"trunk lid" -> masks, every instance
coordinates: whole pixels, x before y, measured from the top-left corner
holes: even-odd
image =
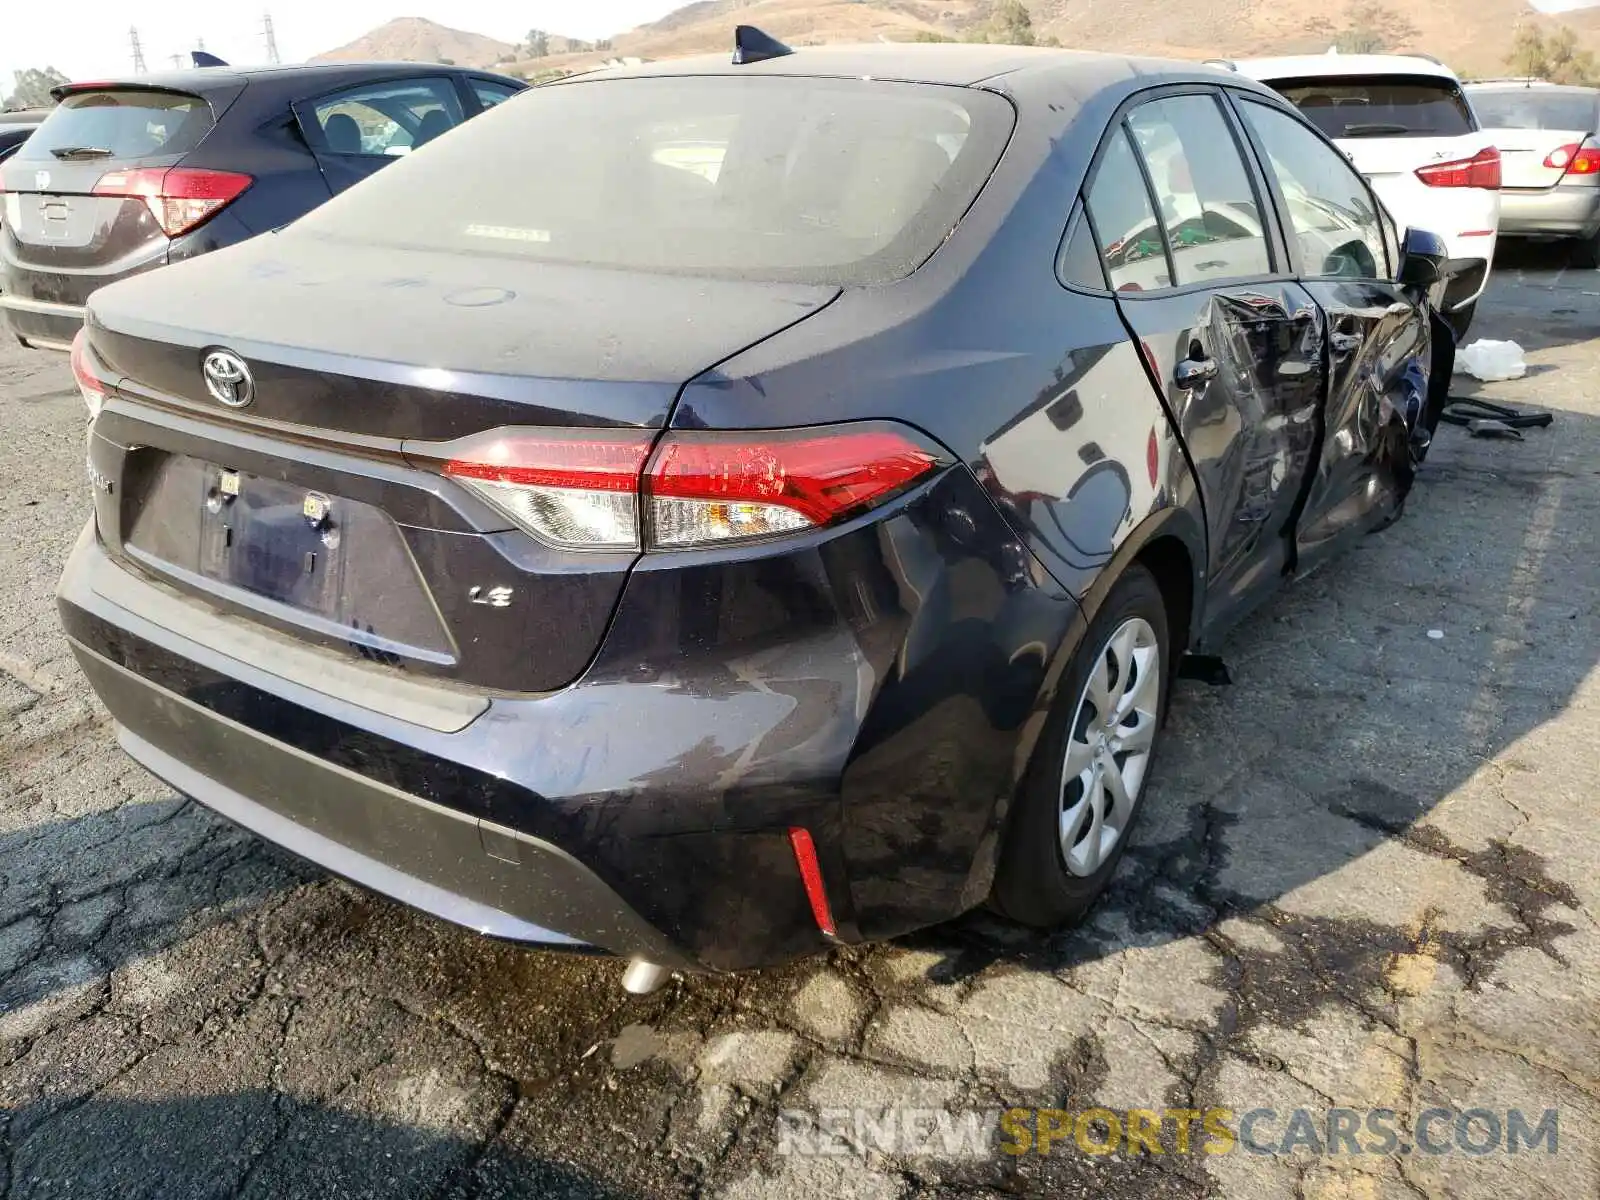
[[[1544,190],[1559,184],[1568,173],[1559,151],[1583,144],[1600,129],[1600,89],[1536,83],[1470,85],[1468,95],[1485,132],[1502,153],[1504,187],[1517,190]]]
[[[699,279],[345,244],[293,233],[262,238],[102,289],[89,305],[88,354],[96,371],[117,386],[97,419],[91,448],[100,532],[112,552],[209,603],[342,653],[488,690],[521,693],[561,688],[579,675],[598,647],[637,549],[575,550],[541,542],[463,482],[443,474],[441,448],[505,426],[649,440],[665,423],[681,385],[727,357],[817,312],[839,294],[836,287]],[[202,363],[223,349],[251,376],[246,405],[229,408],[209,389]]]
[[[1369,179],[1375,192],[1399,221],[1424,226],[1439,204],[1451,208],[1450,217],[1465,189],[1439,189],[1427,187],[1417,175],[1417,169],[1437,164],[1468,160],[1492,144],[1489,136],[1479,133],[1445,137],[1367,137],[1338,139],[1337,143],[1357,169]],[[1447,237],[1458,233],[1459,220],[1446,223],[1451,227],[1435,230]],[[1468,224],[1483,224],[1480,218]]]
[[[135,197],[97,196],[92,192],[101,177],[113,170],[111,160],[53,163],[12,161],[4,176],[7,234],[14,263],[25,271],[41,273],[71,272],[89,269],[114,272],[140,263],[164,260],[168,239],[143,200]],[[82,302],[83,297],[59,297],[66,302]],[[35,299],[58,299],[41,295]]]
[[[1481,133],[1444,137],[1367,137],[1338,139],[1337,143],[1360,172],[1374,180],[1403,175],[1413,175],[1417,168],[1440,162],[1468,159],[1492,144],[1492,139]]]
[[[323,437],[347,435],[414,441],[444,441],[504,425],[662,426],[680,386],[717,362],[822,308],[839,293],[837,287],[705,279],[527,262],[503,257],[352,244],[294,232],[269,235],[101,291],[94,302],[95,346],[108,366],[138,392],[202,410],[209,419],[283,422],[311,428]],[[223,345],[247,361],[257,384],[251,407],[233,414],[209,395],[200,367],[201,349]]]
[[[1554,130],[1490,128],[1483,132],[1501,151],[1503,188],[1518,190],[1544,190],[1559,184],[1566,175],[1567,163],[1560,160],[1559,151],[1583,144],[1593,131],[1589,130]]]

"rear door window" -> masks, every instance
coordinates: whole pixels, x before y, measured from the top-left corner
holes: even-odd
[[[1548,92],[1531,88],[1518,88],[1503,90],[1471,89],[1468,95],[1482,125],[1488,128],[1594,132],[1600,128],[1600,93]]]
[[[1471,110],[1457,83],[1448,78],[1422,75],[1386,74],[1363,76],[1337,76],[1269,81],[1269,85],[1290,100],[1319,130],[1333,138],[1392,137],[1454,137],[1474,132],[1477,126]]]
[[[326,151],[343,156],[400,157],[462,123],[461,102],[452,82],[446,78],[427,78],[358,85],[318,100],[310,107],[316,130],[308,130]]]
[[[1128,126],[1144,159],[1157,199],[1178,285],[1262,276],[1272,272],[1272,259],[1252,180],[1217,99],[1209,94],[1166,97],[1140,106],[1129,115]]]
[[[1301,269],[1307,275],[1370,278],[1385,278],[1388,273],[1385,233],[1379,209],[1368,186],[1343,156],[1285,112],[1241,97],[1239,112],[1260,142],[1284,200],[1300,250]]]
[[[60,102],[17,153],[17,161],[89,159],[131,160],[182,155],[194,149],[215,125],[210,105],[197,96],[174,92],[131,89],[109,89],[73,93]]]

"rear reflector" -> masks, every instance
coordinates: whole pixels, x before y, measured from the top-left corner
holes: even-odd
[[[254,181],[251,175],[199,168],[174,167],[170,168],[142,168],[110,172],[102,176],[93,189],[93,194],[101,196],[141,198],[168,237],[175,237],[198,227],[249,188]]]
[[[831,936],[836,935],[836,925],[831,911],[813,841],[809,831],[801,827],[790,827],[789,837],[816,925],[823,934]]]
[[[1559,148],[1551,153],[1544,162],[1544,167],[1564,170],[1566,174],[1583,176],[1600,174],[1600,146],[1574,143]]]
[[[102,407],[107,393],[106,386],[90,365],[87,344],[86,329],[80,328],[75,335],[71,344],[70,361],[71,369],[91,417],[96,416]]]
[[[1446,188],[1475,188],[1499,190],[1501,186],[1501,156],[1498,148],[1488,147],[1471,158],[1430,165],[1417,169],[1415,174],[1426,186]]]
[[[912,431],[883,423],[816,429],[746,433],[668,432],[650,458],[654,434],[648,431],[500,430],[449,444],[443,472],[467,485],[515,523],[549,545],[575,549],[682,549],[771,538],[844,520],[890,499],[947,461]]]

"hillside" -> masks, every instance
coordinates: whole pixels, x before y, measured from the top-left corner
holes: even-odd
[[[1579,33],[1581,44],[1600,54],[1600,7],[1554,16],[1538,14],[1527,0],[1180,0],[1026,0],[1038,39],[1054,38],[1070,47],[1195,58],[1323,51],[1340,35],[1359,31],[1375,36],[1389,49],[1429,52],[1468,76],[1501,73],[1512,30],[1523,21],[1551,28],[1563,21]],[[591,68],[616,55],[652,59],[729,50],[734,23],[752,23],[796,46],[843,42],[898,41],[933,35],[960,38],[984,27],[992,15],[993,0],[697,0],[654,22],[616,35],[608,52],[567,52],[568,39],[551,36],[549,56],[520,59],[516,47],[414,18],[402,18],[319,58],[450,59],[463,65],[486,66],[515,58],[514,71],[529,76]]]
[[[1562,20],[1580,32],[1580,37],[1587,37],[1591,43],[1600,42],[1600,5],[1560,14]]]
[[[350,43],[315,56],[311,61],[377,61],[450,62],[460,65],[483,68],[515,58],[518,47],[478,34],[453,29],[421,18],[404,17],[392,20]]]

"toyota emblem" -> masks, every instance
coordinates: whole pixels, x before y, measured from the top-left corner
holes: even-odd
[[[253,401],[254,383],[250,372],[244,361],[232,352],[225,350],[213,350],[206,354],[203,361],[202,372],[207,389],[211,396],[223,404],[235,408],[245,407]]]

